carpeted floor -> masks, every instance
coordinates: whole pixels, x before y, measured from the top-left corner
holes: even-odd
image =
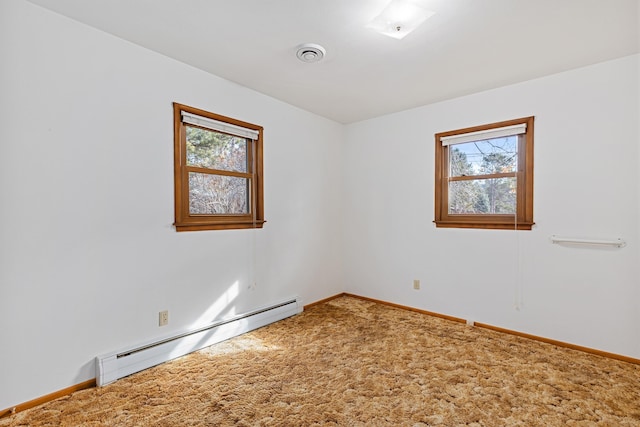
[[[89,389],[1,420],[0,426],[311,426],[318,425],[365,426],[640,426],[640,366],[571,350],[348,297],[342,297],[310,309],[299,315],[126,378],[102,388]]]

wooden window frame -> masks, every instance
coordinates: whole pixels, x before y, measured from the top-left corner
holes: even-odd
[[[439,133],[435,134],[435,227],[450,228],[464,228],[518,230],[531,230],[534,224],[533,217],[533,176],[534,116],[522,118]],[[449,146],[443,146],[441,138],[456,135],[487,130],[526,123],[526,132],[518,137],[518,170],[512,174],[517,178],[516,214],[448,214],[449,204],[448,198],[449,188],[449,182],[453,180],[449,176]],[[478,179],[473,177],[460,177],[454,180]]]
[[[264,223],[263,176],[263,128],[260,126],[177,103],[173,103],[174,113],[174,165],[175,219],[174,225],[177,231],[221,230],[262,228]],[[219,175],[239,176],[250,180],[249,210],[248,214],[221,214],[211,215],[191,214],[189,208],[189,172],[203,172],[201,168],[186,165],[186,126],[182,119],[182,111],[214,120],[257,131],[259,136],[256,140],[247,139],[247,154],[248,158],[247,173],[230,172],[226,173],[214,173]],[[253,160],[251,156],[256,156]]]

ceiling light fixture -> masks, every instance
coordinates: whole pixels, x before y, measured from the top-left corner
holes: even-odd
[[[320,45],[311,43],[308,43],[298,46],[297,53],[297,58],[301,61],[306,63],[310,63],[317,62],[323,59],[327,51]]]
[[[374,18],[366,27],[372,29],[384,35],[397,39],[401,39],[413,31],[427,19],[436,13],[426,9],[416,2],[409,0],[392,0],[379,15]]]

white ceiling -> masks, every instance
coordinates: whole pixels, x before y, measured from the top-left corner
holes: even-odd
[[[386,37],[366,28],[366,24],[384,8],[389,0],[29,0],[34,3],[249,88],[342,123],[349,123],[628,55],[638,52],[638,0],[416,0],[437,13],[402,41]],[[300,62],[296,57],[296,47],[303,43],[318,43],[327,49],[323,62],[309,64]]]

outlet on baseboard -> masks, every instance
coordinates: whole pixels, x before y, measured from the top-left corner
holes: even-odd
[[[164,311],[159,312],[159,326],[164,326],[168,325],[169,319],[169,315],[168,310],[164,310]]]
[[[413,282],[413,289],[418,290],[420,289],[420,280],[416,279],[414,279]]]

